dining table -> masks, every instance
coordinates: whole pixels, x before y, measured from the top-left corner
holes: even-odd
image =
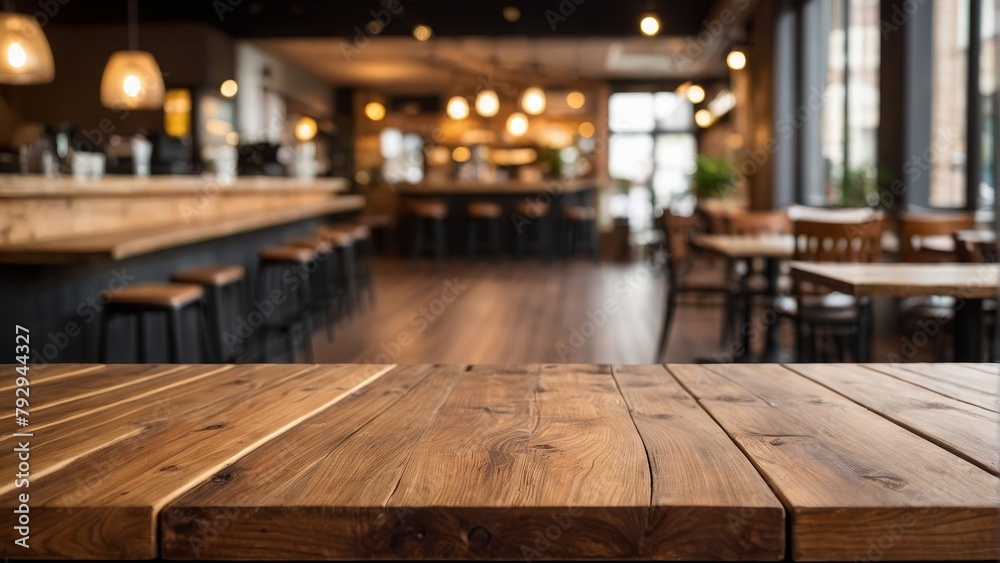
[[[766,284],[764,292],[771,304],[779,298],[779,280],[782,262],[792,258],[795,250],[795,239],[793,235],[756,235],[752,236],[720,234],[704,234],[693,238],[692,243],[695,247],[733,261],[750,261],[763,258],[765,265],[765,274]],[[732,355],[736,361],[750,361],[752,354],[752,346],[759,332],[749,314],[752,309],[754,294],[744,288],[743,293],[743,307],[746,312],[746,321],[739,331],[742,341]],[[773,317],[760,317],[765,321],[765,348],[761,361],[766,362],[779,362],[782,354],[779,342],[777,315]]]
[[[65,364],[5,367],[4,392],[29,389],[24,405],[6,408],[3,467],[0,501],[4,513],[2,556],[13,559],[314,560],[424,559],[469,560],[692,560],[831,561],[989,560],[999,558],[998,370],[994,364],[898,364],[512,365],[119,365]]]
[[[957,361],[980,361],[982,357],[982,335],[984,315],[983,300],[1000,298],[1000,264],[934,263],[929,264],[907,263],[820,263],[796,261],[791,264],[792,279],[814,283],[832,290],[859,297],[924,297],[940,295],[954,297],[954,354]],[[943,326],[919,329],[928,340],[935,337]]]
[[[982,229],[968,229],[956,231],[952,236],[945,236],[941,235],[922,237],[920,244],[922,248],[942,253],[951,254],[955,252],[955,240],[970,243],[995,243],[997,239],[995,231]]]

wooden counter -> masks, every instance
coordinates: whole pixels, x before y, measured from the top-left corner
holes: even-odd
[[[284,207],[241,214],[236,216],[197,220],[186,224],[124,230],[111,232],[17,244],[0,245],[0,263],[17,264],[60,264],[91,263],[124,259],[161,250],[195,243],[337,213],[357,211],[364,207],[364,198],[360,196],[342,196],[334,198],[329,198],[306,206]]]
[[[315,192],[336,193],[346,191],[350,183],[344,178],[318,178],[314,180],[303,180],[281,177],[240,177],[229,183],[219,183],[210,177],[194,176],[152,176],[145,178],[130,176],[106,176],[102,179],[88,180],[77,180],[71,176],[51,177],[32,175],[0,175],[0,198],[96,197],[117,196],[130,197],[187,194],[193,191],[209,189],[228,194],[244,193],[249,194],[278,191],[286,193],[295,192]]]
[[[149,366],[52,365],[30,369],[31,392],[30,441],[30,549],[16,547],[13,525],[2,527],[0,553],[11,558],[213,559],[228,560],[390,559],[565,560],[620,559],[774,560],[988,560],[1000,557],[995,429],[998,420],[996,367],[984,364],[818,365],[569,365],[478,366],[286,365]],[[13,478],[0,487],[0,508],[9,516],[20,503],[13,479],[19,460],[9,454],[0,459],[0,470]],[[6,434],[3,447],[12,452],[18,440]],[[3,415],[14,429],[10,405]]]

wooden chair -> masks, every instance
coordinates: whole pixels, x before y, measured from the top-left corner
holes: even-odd
[[[981,240],[965,238],[960,231],[953,234],[956,251],[960,261],[972,263],[1000,263],[1000,241],[994,240]],[[998,303],[996,299],[986,299],[983,303],[984,313],[984,324],[983,331],[988,343],[989,349],[987,357],[996,361],[1000,352],[1000,344],[997,331],[998,321]]]
[[[827,289],[808,282],[795,281],[792,286],[793,299],[780,299],[776,305],[779,315],[794,322],[796,330],[797,361],[814,361],[818,331],[829,331],[841,340],[845,337],[854,337],[854,361],[867,361],[869,354],[869,343],[871,319],[871,306],[869,300],[831,292]],[[793,259],[801,261],[852,263],[868,263],[878,261],[881,256],[881,240],[884,217],[880,211],[870,211],[869,221],[852,222],[794,221],[795,246]]]
[[[901,212],[898,214],[900,251],[900,261],[911,263],[944,262],[954,261],[957,256],[953,253],[945,253],[935,250],[924,248],[922,242],[929,237],[950,237],[958,231],[973,228],[976,222],[974,213],[923,213]]]
[[[703,232],[703,228],[697,215],[687,216],[677,215],[666,209],[663,216],[668,254],[667,267],[668,287],[664,319],[660,335],[657,356],[658,361],[665,356],[671,328],[676,311],[678,296],[684,294],[723,296],[726,309],[726,319],[723,329],[723,336],[728,335],[733,324],[739,316],[739,286],[724,276],[713,276],[700,279],[692,275],[694,268],[690,245],[692,239]]]

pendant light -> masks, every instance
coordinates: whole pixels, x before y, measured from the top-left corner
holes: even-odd
[[[455,95],[447,102],[446,109],[447,115],[454,120],[465,120],[469,115],[469,107],[468,102],[464,97]]]
[[[487,85],[478,92],[475,99],[475,109],[478,114],[483,117],[493,117],[498,114],[500,107],[500,101],[497,92],[491,87]],[[494,43],[493,48],[493,53],[491,57],[491,68],[495,70],[499,68],[496,52],[496,47]]]
[[[546,96],[544,90],[539,86],[532,86],[525,89],[521,98],[521,107],[524,112],[529,115],[539,115],[544,112],[546,105]],[[535,58],[533,66],[534,75],[541,76],[541,68],[539,62],[537,43],[535,46]]]
[[[135,0],[129,0],[128,6],[129,14],[129,51],[117,51],[111,54],[102,76],[100,97],[102,106],[112,109],[137,110],[153,110],[162,108],[165,91],[162,74],[155,59],[151,53],[138,50],[137,20]]]
[[[6,11],[0,13],[0,84],[38,84],[51,82],[54,78],[54,64],[51,49],[44,32],[32,16]]]
[[[525,114],[518,112],[514,112],[508,118],[506,124],[507,131],[512,135],[518,137],[523,135],[526,133],[529,126],[528,118]]]

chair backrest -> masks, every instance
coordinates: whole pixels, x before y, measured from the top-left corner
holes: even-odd
[[[941,252],[923,249],[923,238],[934,236],[944,236],[951,237],[958,231],[973,228],[976,221],[974,213],[922,213],[900,212],[898,216],[899,224],[900,258],[901,262],[936,262],[949,261],[956,259],[954,255],[950,256]]]
[[[793,256],[794,260],[820,262],[859,263],[877,262],[881,256],[881,242],[884,217],[880,211],[873,211],[873,218],[865,221],[851,222],[794,221],[795,246]],[[819,289],[812,284],[797,281],[792,289],[796,294],[819,293]]]
[[[704,231],[701,221],[697,215],[677,215],[667,208],[663,217],[670,269],[671,272],[675,274],[689,263],[691,256],[690,244],[693,238]]]
[[[979,263],[998,263],[1000,260],[1000,243],[996,240],[971,240],[963,237],[957,232],[952,234],[955,246],[956,254],[958,261],[962,262]]]
[[[778,211],[767,211],[747,212],[733,215],[728,218],[728,232],[733,235],[751,236],[770,235],[786,235],[792,233],[792,223],[783,209]]]
[[[793,221],[809,221],[829,223],[857,223],[869,221],[877,216],[881,215],[881,211],[868,207],[832,208],[814,207],[799,205],[792,205],[785,210],[789,218]]]

